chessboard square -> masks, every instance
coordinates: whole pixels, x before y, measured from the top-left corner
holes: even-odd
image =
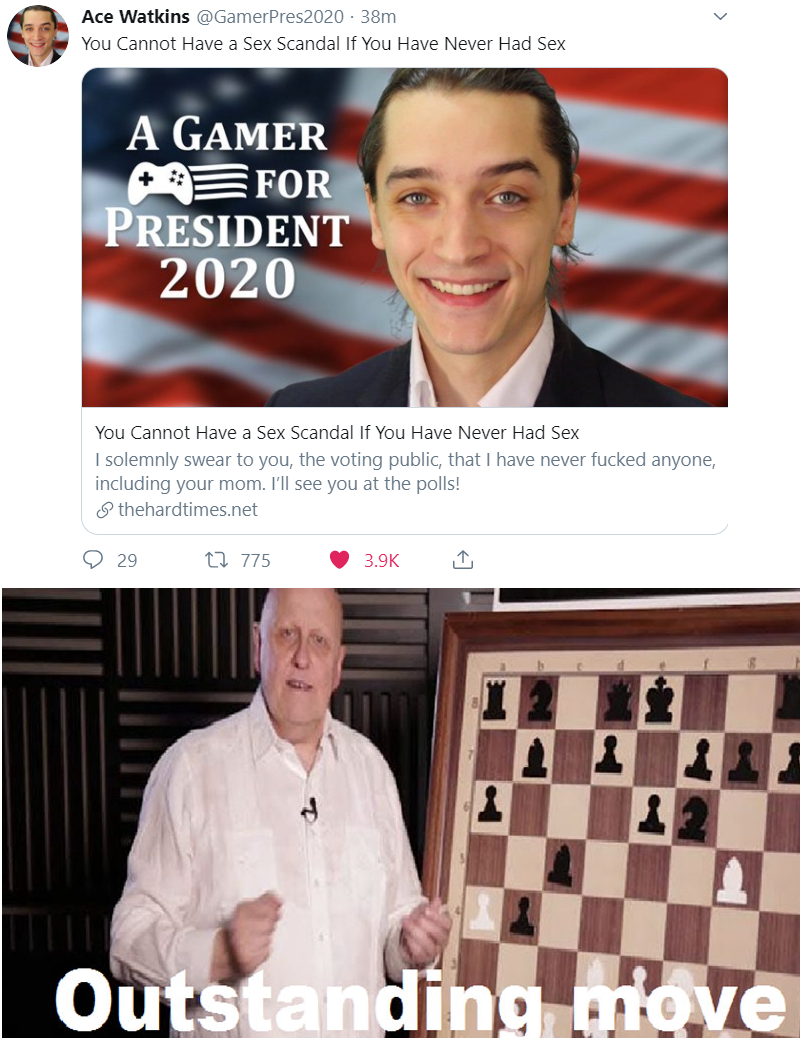
[[[766,907],[760,899],[760,894],[763,889],[762,870],[764,856],[762,852],[738,850],[735,854],[727,850],[716,850],[713,892],[713,902],[718,905],[753,910]]]
[[[530,945],[512,944],[502,942],[499,947],[497,974],[498,979],[494,993],[499,995],[501,989],[513,985],[519,985],[524,987],[533,986],[536,973],[536,967],[538,948]]]
[[[520,678],[500,673],[496,675],[484,675],[482,691],[480,725],[481,729],[515,729],[519,711],[520,687]],[[492,708],[497,706],[499,700],[500,712],[506,716],[493,718],[491,714],[499,712]]]
[[[764,847],[765,835],[767,831],[767,803],[769,794],[739,790],[722,790],[719,794],[717,814],[717,829],[716,844],[719,848],[735,850],[760,850]]]
[[[581,786],[555,785],[550,788],[550,801],[547,833],[548,837],[559,837],[565,839],[585,839],[588,829],[589,807],[589,788]]]
[[[593,785],[631,786],[633,782],[636,741],[637,735],[635,731],[617,731],[611,732],[607,729],[595,731],[593,742],[591,780]]]
[[[629,900],[624,902],[622,946],[628,955],[653,959],[659,959],[663,957],[667,908],[666,904],[657,902]]]
[[[683,687],[684,675],[672,675],[665,673],[659,674],[642,675],[640,686],[638,728],[650,730],[679,730],[682,707]],[[656,718],[669,716],[669,720],[660,720]]]
[[[774,717],[772,725],[773,730],[777,732],[792,732],[796,734],[800,733],[800,673],[783,673],[776,675],[776,682],[774,706]]]
[[[512,784],[508,781],[484,781],[475,782],[472,810],[472,832],[497,835],[509,833],[511,813],[511,800]]]
[[[545,872],[546,850],[546,839],[542,837],[531,837],[510,835],[507,839],[507,846],[505,854],[505,873],[502,885],[509,888],[524,888],[541,889]]]
[[[475,765],[475,781],[495,781],[499,780],[510,781],[514,778],[514,764],[516,733],[510,730],[495,730],[481,729],[478,734],[477,755]]]
[[[777,852],[766,852],[760,860],[761,867],[760,902],[758,906],[761,910],[766,911],[800,914],[800,863],[796,855]],[[798,963],[798,971],[800,974],[800,963]]]
[[[557,1005],[572,1006],[574,982],[578,955],[577,951],[551,948],[539,947],[537,961],[535,986],[540,986],[543,1003]]]
[[[620,952],[623,928],[623,908],[625,903],[622,899],[588,897],[584,896],[582,901],[580,927],[580,949],[593,952],[601,952],[614,955]]]
[[[766,835],[764,845],[764,850],[792,853],[800,853],[800,796],[789,796],[779,793],[768,793],[767,797],[766,814]]]
[[[636,675],[604,674],[599,677],[596,714],[593,727],[600,729],[623,729],[629,726],[635,728],[638,716],[640,677]]]
[[[632,788],[614,788],[592,786],[590,794],[589,829],[588,833],[590,840],[614,841],[627,843],[629,835],[631,811]]]
[[[708,957],[708,936],[711,908],[706,906],[666,904],[666,925],[664,951],[664,957],[671,960],[698,963],[706,962]]]
[[[667,844],[671,842],[675,804],[675,789],[644,787],[633,789],[629,831],[629,838],[632,843]],[[640,832],[640,825],[648,828]],[[658,825],[661,831],[652,831]]]
[[[741,993],[753,986],[755,974],[754,970],[740,969],[729,967],[709,966],[706,985],[709,989],[710,997],[714,1004],[718,1006],[723,986],[733,987],[737,990],[723,1028],[732,1034],[737,1030],[744,1030],[749,1037],[751,1031],[746,1028],[739,1011]],[[720,1038],[720,1032],[715,1032],[716,1038]]]
[[[771,1035],[789,1038],[795,1038],[800,1032],[800,974],[791,975],[757,971],[754,980],[754,985],[774,987],[784,996],[786,1018]]]
[[[560,677],[557,719],[557,727],[561,730],[592,730],[595,725],[594,721],[596,712],[598,678],[594,676],[565,675]]]
[[[681,717],[681,729],[685,732],[708,732],[724,730],[725,722],[728,679],[725,674],[691,674],[685,676]]]
[[[701,732],[681,732],[679,739],[677,781],[686,787],[700,790],[704,789],[719,788],[721,784],[724,737],[723,733],[705,731]],[[701,776],[697,770],[704,768],[711,774],[707,778]]]
[[[575,987],[590,987],[601,985],[614,989],[621,983],[619,971],[619,957],[615,955],[582,951],[578,955],[574,983]],[[590,1018],[597,1015],[598,1003],[593,999],[590,1003]]]
[[[771,736],[765,734],[744,732],[728,732],[725,736],[723,752],[722,777],[721,785],[723,789],[766,790],[769,773]],[[750,775],[749,780],[742,777]]]
[[[549,814],[550,792],[550,785],[522,785],[516,782],[513,787],[510,832],[513,835],[545,836]]]
[[[663,964],[660,959],[651,959],[644,956],[633,956],[625,954],[620,957],[619,966],[619,984],[637,987],[638,979],[646,996],[661,983]],[[642,1012],[642,1022],[647,1018]]]
[[[588,840],[585,846],[584,869],[582,891],[584,895],[615,898],[624,896],[628,853],[630,849],[626,843]]]
[[[756,947],[758,940],[758,912],[732,908],[728,906],[717,906],[711,908],[711,919],[709,933],[709,964],[732,968],[753,969],[756,961]]]
[[[672,903],[691,905],[710,905],[713,895],[715,867],[715,850],[711,847],[697,846],[693,844],[689,846],[673,846],[671,854],[669,885],[667,900]]]
[[[776,687],[774,674],[729,675],[725,722],[725,731],[769,732],[773,731],[773,718],[775,710]]]
[[[481,941],[496,941],[500,940],[503,918],[503,906],[504,892],[502,888],[485,887],[479,886],[475,887],[467,886],[464,894],[462,938]]]
[[[499,835],[473,834],[469,836],[466,869],[466,884],[473,886],[489,886],[500,887],[504,886],[507,836]]]
[[[539,947],[562,948],[567,949],[579,947],[579,940],[581,917],[581,905],[582,899],[580,895],[559,895],[544,893],[541,899],[541,908],[539,916],[540,926],[538,941]]]
[[[534,732],[527,729],[515,732],[515,742],[513,772],[514,781],[520,783],[533,783],[544,784],[552,781],[555,737],[555,730],[545,730]]]
[[[517,727],[531,729],[554,728],[559,699],[559,677],[542,673],[543,674],[522,675],[517,720]]]
[[[666,901],[670,874],[670,848],[666,846],[652,846],[633,844],[629,847],[625,897],[651,901]]]
[[[720,792],[716,790],[705,790],[678,788],[675,792],[675,813],[673,829],[673,839],[676,845],[705,846],[715,846],[717,834],[717,826]]]
[[[463,940],[460,946],[457,976],[459,985],[466,987],[474,985],[486,986],[490,991],[494,991],[497,983],[497,970],[498,946],[497,942]]]
[[[793,733],[775,733],[772,738],[768,785],[768,790],[800,797],[800,737]]]
[[[539,943],[539,937],[542,894],[530,888],[508,889],[504,893],[501,941],[513,944],[533,945]]]
[[[556,731],[553,755],[553,779],[554,783],[588,785],[591,777],[593,764],[592,756],[594,735],[592,731]]]
[[[755,968],[772,972],[796,974],[800,966],[800,916],[781,913],[761,912],[759,916],[759,931],[757,957]]]
[[[579,894],[583,892],[584,861],[586,840],[566,841],[559,839],[547,839],[543,889],[558,894]]]
[[[677,780],[679,733],[675,731],[655,731],[650,730],[637,732],[636,756],[634,784],[638,786],[665,787],[674,786]]]
[[[614,1038],[658,1038],[660,1033],[649,1020],[643,1011],[640,1015],[638,1028],[628,1030],[625,1025],[625,1017],[623,1013],[616,1014],[616,1025],[613,1032]],[[690,1038],[687,1032],[686,1038]]]

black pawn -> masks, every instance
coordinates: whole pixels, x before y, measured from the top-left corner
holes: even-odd
[[[674,690],[667,685],[667,681],[663,676],[659,676],[646,694],[647,702],[650,708],[644,719],[646,723],[669,723],[672,719],[672,714],[669,707],[674,697]]]
[[[547,776],[547,768],[543,767],[544,753],[544,748],[541,741],[537,736],[529,748],[528,752],[527,765],[522,769],[522,777],[532,777],[543,778]]]
[[[530,697],[534,701],[528,714],[528,721],[547,721],[552,720],[552,713],[550,706],[553,696],[553,692],[551,684],[543,679],[539,679],[533,687],[530,693]]]
[[[621,682],[617,682],[613,687],[611,691],[607,693],[609,705],[604,715],[604,720],[613,722],[620,721],[631,721],[632,715],[629,706],[629,702],[632,694],[629,683]]]
[[[793,742],[789,748],[789,762],[786,769],[780,772],[778,776],[778,782],[782,784],[800,784],[800,742]]]
[[[495,801],[497,790],[493,784],[486,787],[486,804],[484,808],[478,815],[478,821],[483,822],[498,822],[502,820],[502,812],[498,810]]]
[[[707,762],[707,757],[710,747],[709,741],[704,738],[699,740],[696,746],[697,755],[694,761],[691,765],[687,765],[684,771],[684,776],[704,781],[709,781],[712,776],[712,771],[708,769]]]
[[[750,760],[753,748],[752,744],[748,741],[743,741],[738,748],[739,760],[736,766],[728,772],[728,780],[734,782],[756,782],[758,779],[758,771],[754,770],[751,765]]]
[[[658,809],[660,805],[660,797],[656,794],[652,794],[648,799],[648,813],[645,819],[638,824],[638,831],[642,833],[661,834],[665,833],[665,825],[660,820],[658,813]]]
[[[596,773],[619,774],[622,772],[622,764],[617,761],[615,757],[615,749],[617,745],[617,738],[613,735],[607,735],[604,740],[605,752],[603,758],[596,764],[594,769]]]
[[[518,903],[519,913],[517,919],[511,922],[510,927],[511,934],[532,937],[534,934],[534,927],[528,917],[528,913],[530,906],[530,898],[523,896]]]
[[[784,687],[783,692],[783,702],[777,711],[776,716],[781,719],[792,720],[800,720],[800,676],[790,675],[783,676]]]
[[[678,831],[678,838],[700,842],[705,842],[706,832],[704,827],[708,812],[708,808],[705,802],[699,796],[692,796],[682,808],[682,812],[689,815],[684,824]]]
[[[571,887],[573,881],[570,872],[570,867],[571,857],[568,845],[563,844],[555,855],[552,869],[547,876],[548,881],[554,883],[565,886]]]
[[[503,696],[505,685],[505,681],[489,681],[487,687],[487,705],[482,715],[484,720],[503,720],[507,717],[503,704]]]

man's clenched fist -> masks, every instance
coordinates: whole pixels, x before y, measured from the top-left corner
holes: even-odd
[[[411,967],[421,967],[433,962],[445,947],[451,927],[451,920],[447,909],[443,906],[441,898],[437,897],[432,902],[421,904],[403,920],[401,932],[401,951]]]
[[[267,959],[271,952],[273,935],[281,915],[282,900],[271,892],[266,892],[256,899],[240,902],[236,907],[230,921],[225,929],[218,931],[213,952],[212,975],[216,980],[246,977],[253,973],[257,967]]]

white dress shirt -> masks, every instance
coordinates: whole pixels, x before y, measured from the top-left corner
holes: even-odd
[[[39,67],[43,67],[52,63],[53,57],[53,50],[51,50],[47,57],[40,63]],[[29,52],[27,64],[30,66],[34,66],[34,62],[32,57]]]
[[[384,971],[396,981],[405,965],[398,948],[402,919],[424,900],[405,829],[394,779],[382,756],[369,740],[329,716],[312,771],[307,773],[292,746],[276,735],[259,689],[249,707],[205,729],[189,733],[170,748],[156,765],[146,788],[138,831],[129,857],[127,882],[111,923],[111,963],[114,974],[129,984],[165,986],[182,969],[195,992],[218,979],[209,977],[214,936],[239,902],[272,890],[284,901],[269,959],[262,965],[264,985],[272,988],[273,1003],[266,1003],[265,1019],[282,1007],[273,1001],[281,989],[298,984],[317,989],[322,1034],[326,1034],[324,994],[329,986],[361,985],[369,994],[371,1034],[382,1034],[372,1014],[376,992],[385,985]],[[238,997],[239,1024],[227,1034],[250,1037],[247,999]],[[310,823],[300,813],[313,795],[319,815]]]
[[[554,329],[551,311],[547,306],[544,318],[539,330],[518,360],[478,402],[479,407],[532,407],[539,395],[552,354],[554,342]],[[437,407],[437,403],[434,389],[425,361],[416,320],[412,328],[408,407]]]

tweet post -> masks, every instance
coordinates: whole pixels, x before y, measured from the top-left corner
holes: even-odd
[[[321,589],[299,588],[20,588],[4,591],[4,1009],[8,1018],[19,1004],[38,1034],[224,1031],[244,1038],[266,1032],[382,1036],[385,1032],[561,1038],[574,1034],[796,1035],[800,1018],[800,979],[797,954],[800,770],[800,594],[796,591],[514,588]]]

